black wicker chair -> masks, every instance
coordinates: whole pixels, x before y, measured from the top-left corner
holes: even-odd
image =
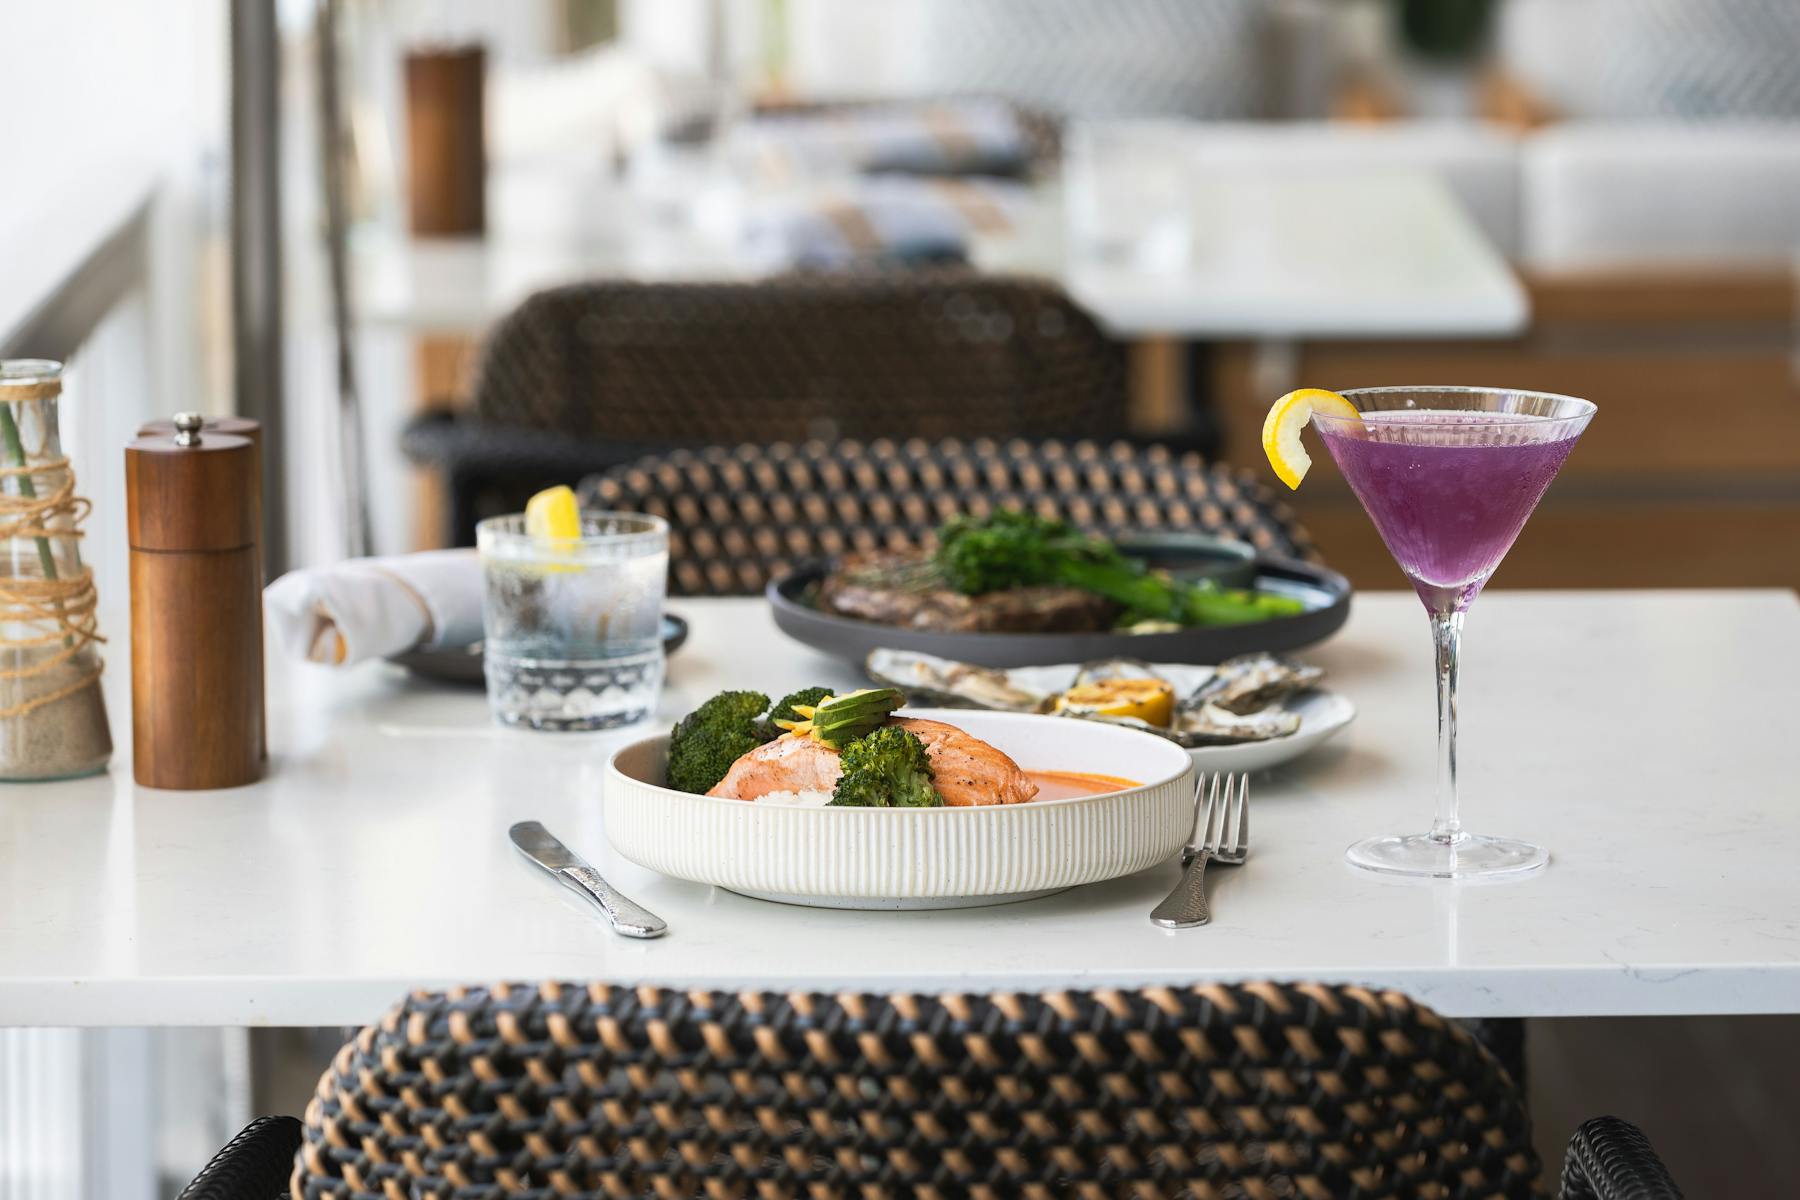
[[[1539,1171],[1520,1094],[1507,1074],[1466,1031],[1400,995],[1342,986],[1260,984],[1085,993],[913,996],[721,993],[554,983],[416,995],[342,1049],[310,1104],[291,1182],[293,1200],[443,1200],[623,1196],[1092,1196],[1295,1197],[1311,1200],[1405,1197],[1469,1200],[1539,1195]],[[1589,1200],[1673,1200],[1680,1194],[1635,1128],[1605,1117],[1578,1130],[1564,1171],[1564,1195]],[[208,1200],[272,1200],[273,1191],[207,1192]]]
[[[451,541],[467,543],[478,517],[519,509],[531,491],[675,447],[724,442],[887,437],[1114,437],[1124,431],[1127,395],[1125,353],[1057,289],[1037,282],[949,272],[787,277],[755,283],[682,284],[594,283],[559,288],[533,296],[494,329],[477,370],[472,412],[429,414],[408,426],[401,443],[411,460],[440,472],[449,489]]]
[[[1179,530],[1203,532],[1239,539],[1276,556],[1310,558],[1313,546],[1288,509],[1251,475],[1161,449],[1124,444],[912,440],[719,447],[648,457],[583,481],[580,491],[584,507],[650,512],[671,524],[670,589],[676,595],[754,594],[794,565],[855,550],[927,546],[935,527],[950,516],[1004,506],[1031,508],[1101,534]]]

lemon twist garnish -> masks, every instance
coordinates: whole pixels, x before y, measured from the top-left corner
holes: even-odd
[[[1310,422],[1316,412],[1338,417],[1355,418],[1361,415],[1346,398],[1336,392],[1315,388],[1303,388],[1288,393],[1275,402],[1268,414],[1262,431],[1262,446],[1271,465],[1280,479],[1291,489],[1296,489],[1310,468],[1311,460],[1301,441],[1301,432]]]

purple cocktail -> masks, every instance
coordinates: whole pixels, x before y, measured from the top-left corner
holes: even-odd
[[[1335,428],[1349,422],[1317,419],[1328,449],[1397,561],[1429,609],[1466,609],[1504,556],[1578,439],[1556,419],[1459,412],[1401,410],[1368,412],[1356,434]]]
[[[1358,416],[1315,414],[1312,420],[1337,464],[1429,612],[1436,650],[1439,725],[1438,812],[1429,834],[1374,837],[1351,846],[1346,856],[1356,865],[1391,873],[1458,878],[1525,872],[1546,864],[1549,852],[1528,842],[1468,834],[1458,820],[1455,741],[1458,659],[1464,614],[1505,556],[1596,410],[1590,402],[1565,396],[1478,388],[1379,388],[1344,392]]]

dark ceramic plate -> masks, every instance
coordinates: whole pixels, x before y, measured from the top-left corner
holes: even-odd
[[[1321,641],[1339,629],[1348,617],[1351,589],[1347,579],[1334,571],[1295,560],[1267,557],[1255,559],[1253,577],[1228,582],[1300,598],[1308,610],[1298,615],[1249,624],[1190,628],[1168,633],[951,633],[909,629],[823,612],[809,602],[813,590],[826,572],[823,566],[806,567],[770,584],[766,591],[777,625],[790,636],[823,652],[861,664],[872,650],[882,647],[915,651],[954,660],[1002,668],[1084,662],[1113,657],[1129,657],[1151,662],[1213,664],[1243,652],[1288,650]],[[1167,568],[1175,552],[1166,548],[1151,557]]]
[[[388,661],[404,667],[414,675],[438,681],[485,687],[482,655],[478,644],[471,646],[414,651],[390,657]],[[687,622],[681,617],[664,613],[662,619],[662,638],[665,654],[673,654],[687,639],[689,630]]]

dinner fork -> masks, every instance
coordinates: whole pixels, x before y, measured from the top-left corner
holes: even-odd
[[[1175,888],[1149,915],[1153,923],[1166,928],[1189,928],[1208,924],[1211,918],[1204,888],[1204,873],[1209,860],[1228,866],[1242,865],[1247,858],[1248,814],[1248,774],[1200,776],[1196,783],[1196,818],[1194,830],[1182,854],[1183,872]]]

